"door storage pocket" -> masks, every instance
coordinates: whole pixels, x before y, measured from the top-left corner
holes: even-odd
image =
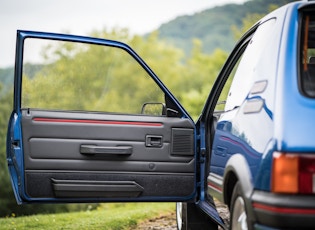
[[[54,193],[56,197],[64,197],[68,198],[81,197],[106,197],[110,198],[119,197],[138,197],[144,190],[142,186],[133,181],[99,181],[77,180],[59,180],[52,178],[51,180],[53,187]]]

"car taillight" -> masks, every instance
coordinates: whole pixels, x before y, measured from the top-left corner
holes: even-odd
[[[272,178],[272,192],[279,193],[297,193],[306,194],[315,193],[315,156],[311,156],[298,154],[294,154],[275,152],[273,155]]]

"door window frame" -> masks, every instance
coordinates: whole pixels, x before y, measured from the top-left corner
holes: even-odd
[[[63,41],[84,43],[97,45],[110,46],[123,49],[137,61],[140,65],[148,74],[161,89],[164,93],[166,98],[166,103],[170,103],[170,109],[178,108],[179,110],[177,116],[184,118],[189,118],[192,122],[193,120],[187,112],[179,102],[152,70],[136,52],[129,46],[121,42],[112,40],[73,35],[52,33],[29,31],[17,30],[16,50],[15,65],[14,90],[14,96],[13,111],[16,111],[17,113],[21,113],[22,80],[23,68],[23,63],[24,43],[25,39],[30,38],[34,38],[50,40],[58,40]]]

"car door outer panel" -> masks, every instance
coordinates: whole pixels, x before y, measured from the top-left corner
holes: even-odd
[[[181,196],[190,197],[194,192],[194,149],[193,126],[190,120],[177,118],[169,119],[134,116],[134,120],[130,120],[131,116],[115,116],[100,114],[95,114],[55,112],[22,110],[22,128],[25,176],[25,190],[30,199],[59,197],[73,198],[77,197],[105,199],[112,198],[158,197],[174,197]],[[148,144],[148,136],[157,138],[154,140],[161,140],[158,146]],[[91,147],[94,152],[88,154],[81,149],[87,146]]]

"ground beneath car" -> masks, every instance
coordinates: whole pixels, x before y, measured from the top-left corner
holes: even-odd
[[[169,213],[163,214],[155,218],[147,220],[138,224],[134,229],[141,230],[177,230],[176,219],[176,215],[175,211]],[[216,206],[219,213],[221,217],[228,226],[229,220],[229,212],[227,206],[218,202],[216,202]]]
[[[167,213],[159,216],[155,218],[151,219],[148,220],[140,223],[134,228],[132,229],[143,230],[175,230],[177,229],[176,220],[176,216],[175,211],[173,212]]]

